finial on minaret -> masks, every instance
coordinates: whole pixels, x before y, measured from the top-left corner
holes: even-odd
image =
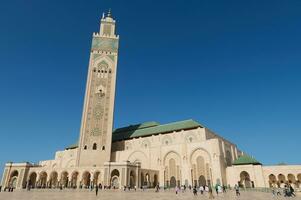
[[[112,17],[111,12],[111,8],[110,8],[107,14],[107,17]]]

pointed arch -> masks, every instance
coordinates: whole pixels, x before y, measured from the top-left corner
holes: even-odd
[[[108,66],[109,67],[115,66],[114,65],[114,61],[113,61],[106,55],[100,55],[100,56],[94,59],[93,63],[93,67],[96,67],[103,62],[105,62]]]
[[[73,171],[71,174],[71,181],[70,179],[71,183],[71,187],[73,188],[76,188],[77,187],[77,183],[79,172],[77,171]]]
[[[37,173],[36,172],[32,172],[29,174],[28,185],[30,188],[35,188],[37,180]]]
[[[99,171],[95,171],[93,174],[93,185],[96,186],[100,183],[100,178],[101,172]]]
[[[276,176],[274,174],[270,174],[269,177],[269,186],[272,187],[276,187],[277,181]]]
[[[164,165],[168,164],[166,162],[168,157],[171,157],[173,154],[176,155],[177,161],[181,164],[182,164],[181,159],[181,157],[179,153],[173,150],[172,150],[168,152],[164,155],[163,160],[163,165]]]
[[[164,185],[168,187],[171,187],[180,186],[181,184],[182,177],[181,176],[182,163],[180,155],[177,152],[173,151],[169,151],[164,157],[163,164],[165,169],[164,172]]]
[[[19,175],[19,174],[18,170],[15,170],[10,173],[9,182],[9,186],[15,188],[17,187],[17,183]]]
[[[205,160],[209,162],[208,163],[212,164],[211,163],[211,157],[209,152],[203,148],[202,148],[196,147],[198,148],[193,149],[190,154],[190,163],[192,166],[193,162],[192,163],[194,156],[199,155],[200,155],[204,156]]]
[[[49,186],[50,188],[54,188],[58,186],[58,173],[56,171],[52,171],[50,174]]]
[[[242,186],[246,188],[250,188],[252,187],[252,183],[249,173],[246,171],[242,171],[240,174],[240,181],[239,181]]]
[[[90,186],[91,182],[91,175],[89,171],[85,171],[84,173],[83,171],[82,177],[82,181],[81,182],[84,187],[87,188]]]
[[[45,188],[46,187],[47,179],[48,176],[46,172],[44,171],[43,171],[39,173],[39,187]]]
[[[149,160],[147,155],[142,151],[135,151],[133,152],[129,155],[127,160],[128,160],[133,163],[138,162],[142,163],[141,164],[141,168],[148,168],[149,166]]]

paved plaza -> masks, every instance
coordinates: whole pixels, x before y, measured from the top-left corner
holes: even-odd
[[[152,190],[146,191],[126,191],[126,192],[118,190],[100,191],[97,197],[95,195],[95,191],[79,190],[65,190],[61,191],[57,190],[33,190],[28,192],[26,191],[14,191],[13,193],[3,192],[0,193],[0,200],[94,200],[98,199],[105,200],[136,200],[140,199],[147,200],[167,200],[171,199],[176,200],[206,199],[209,199],[207,194],[203,195],[198,194],[197,196],[193,196],[192,192],[179,193],[177,196],[173,191],[168,191],[156,193]],[[219,194],[219,196],[215,195],[215,199],[234,200],[234,199],[245,200],[257,200],[280,199],[287,199],[283,197],[273,197],[272,194],[261,192],[241,192],[241,197],[236,197],[234,191],[229,191],[225,194]],[[300,194],[293,199],[301,199]]]

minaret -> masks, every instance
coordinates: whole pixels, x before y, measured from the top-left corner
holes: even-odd
[[[110,158],[112,137],[114,104],[117,66],[119,36],[115,35],[115,21],[112,16],[111,11],[101,17],[100,30],[98,33],[93,33],[92,45],[91,50],[85,96],[81,126],[77,160],[77,166],[103,166],[103,162],[109,162]]]

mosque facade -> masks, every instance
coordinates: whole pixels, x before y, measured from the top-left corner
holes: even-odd
[[[7,162],[5,166],[1,182],[2,187],[13,187],[19,189],[30,188],[55,188],[59,187],[74,188],[87,188],[99,185],[120,188],[124,186],[153,188],[157,185],[162,187],[214,185],[219,184],[233,187],[236,183],[242,187],[263,187],[282,186],[286,183],[290,183],[297,187],[301,186],[301,165],[286,165],[264,166],[254,158],[244,153],[233,143],[218,135],[206,127],[192,119],[164,124],[153,121],[120,128],[113,130],[113,120],[117,67],[119,38],[115,30],[116,23],[110,12],[101,18],[99,32],[93,34],[85,95],[79,140],[77,144],[67,147],[62,151],[56,151],[54,160],[47,160],[34,164],[29,162],[19,163]]]

